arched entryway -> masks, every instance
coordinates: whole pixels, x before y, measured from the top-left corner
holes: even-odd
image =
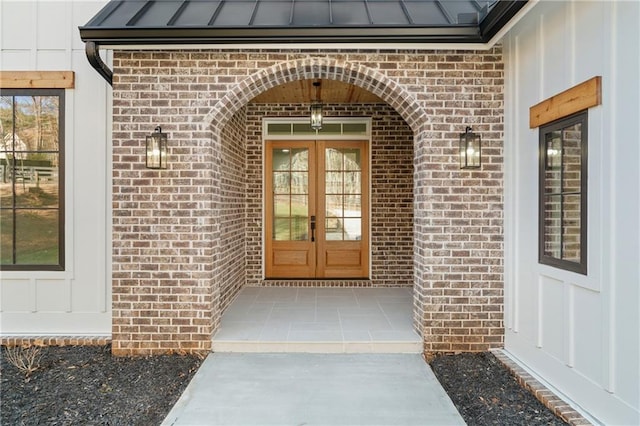
[[[335,116],[342,116],[347,110],[351,114],[368,116],[380,114],[397,117],[404,127],[405,137],[409,139],[409,150],[404,152],[405,157],[392,159],[386,163],[415,164],[415,158],[426,138],[425,127],[428,119],[416,99],[392,79],[370,68],[361,65],[324,58],[308,58],[279,64],[254,74],[236,86],[216,104],[205,120],[211,131],[214,161],[221,166],[214,171],[214,181],[219,182],[220,188],[214,201],[214,217],[221,218],[212,239],[218,242],[213,269],[214,317],[214,329],[219,324],[220,316],[240,289],[246,285],[261,285],[262,272],[254,266],[262,251],[262,200],[260,196],[263,176],[261,168],[263,161],[262,138],[255,144],[255,134],[262,134],[255,117],[261,114],[270,116],[305,115],[306,105],[279,109],[271,107],[265,110],[252,106],[251,99],[273,88],[296,80],[334,80],[360,87],[374,94],[385,103],[380,106],[348,106],[334,110]],[[411,235],[411,262],[404,266],[413,288],[413,328],[423,336],[425,303],[422,281],[416,270],[420,268],[420,257],[414,228],[415,220],[421,214],[416,211],[413,194],[417,192],[416,170],[410,167],[410,194],[405,194],[404,201],[409,200],[410,216],[405,224]],[[255,190],[254,196],[244,205],[244,215],[241,221],[237,214],[243,207],[241,188],[243,184],[250,195]],[[312,286],[314,281],[283,281],[268,284],[272,285],[289,286],[293,285]],[[368,286],[372,283],[345,282],[322,283],[329,286]],[[248,129],[249,135],[243,135],[243,129]],[[241,166],[238,161],[242,159],[247,159]],[[380,167],[385,167],[383,160]]]

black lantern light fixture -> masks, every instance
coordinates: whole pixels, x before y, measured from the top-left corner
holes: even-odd
[[[315,88],[315,100],[313,100],[310,109],[310,124],[311,128],[315,130],[319,130],[322,128],[323,114],[323,106],[320,97],[320,81],[316,81],[312,83]]]
[[[465,132],[460,134],[460,169],[477,169],[481,167],[481,139],[480,135],[473,133],[471,127],[466,127]]]
[[[146,167],[150,169],[167,169],[167,135],[163,133],[160,126],[157,126],[151,135],[146,136]]]

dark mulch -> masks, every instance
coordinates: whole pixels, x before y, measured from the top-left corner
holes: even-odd
[[[435,374],[468,425],[525,425],[529,426],[540,425],[566,425],[563,421],[552,413],[529,392],[522,388],[517,381],[503,365],[491,353],[465,353],[461,354],[437,356],[430,364]]]
[[[159,425],[166,416],[200,365],[202,360],[194,356],[167,355],[142,358],[129,358],[111,357],[109,346],[101,347],[43,347],[40,368],[28,377],[6,361],[4,347],[0,364],[1,381],[0,386],[1,411],[0,425]],[[465,420],[470,425],[563,425],[564,423],[541,404],[528,392],[521,388],[515,379],[493,355],[486,353],[437,356],[431,363],[433,370]]]
[[[134,358],[112,357],[109,346],[95,347],[43,347],[40,368],[29,377],[7,362],[3,347],[1,364],[1,394],[0,425],[157,425],[161,423],[179,397],[201,363],[198,357],[173,355]]]

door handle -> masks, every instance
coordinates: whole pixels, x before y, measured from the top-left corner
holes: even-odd
[[[310,218],[311,237],[311,242],[314,242],[315,240],[316,219],[316,218],[315,214],[314,216],[313,214]]]

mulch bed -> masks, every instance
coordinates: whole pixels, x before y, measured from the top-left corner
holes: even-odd
[[[43,347],[38,369],[28,376],[7,362],[3,348],[0,363],[1,380],[0,385],[1,396],[0,425],[160,425],[202,362],[199,357],[172,355],[137,358],[111,357],[109,346],[86,347]],[[560,425],[564,424],[528,392],[521,388],[515,379],[493,355],[486,353],[437,356],[431,363],[433,370],[465,420],[470,425]]]
[[[0,425],[160,425],[183,391],[201,363],[201,359],[194,356],[172,355],[134,358],[112,357],[110,346],[80,346],[76,347],[43,347],[40,368],[28,376],[7,362],[4,347],[2,351],[1,370],[1,394]]]
[[[525,425],[529,426],[546,425],[565,425],[566,423],[556,416],[541,403],[529,392],[522,388],[517,381],[503,365],[491,353],[464,353],[462,354],[437,356],[430,364],[436,376],[468,425]]]

